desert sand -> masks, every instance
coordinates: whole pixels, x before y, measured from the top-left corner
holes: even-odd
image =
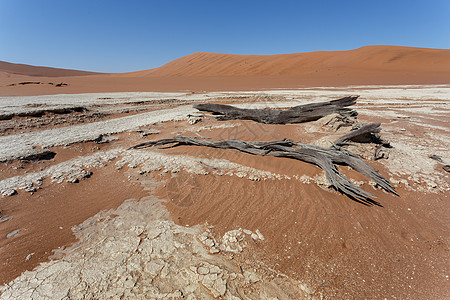
[[[196,53],[155,69],[126,74],[64,75],[66,70],[52,70],[54,77],[3,72],[0,102],[0,299],[62,298],[241,299],[449,299],[449,254],[450,138],[450,92],[448,64],[449,50],[439,50],[378,46],[343,52],[326,52],[272,56],[238,56]],[[320,168],[302,161],[194,146],[136,149],[130,147],[149,140],[169,138],[179,135],[215,140],[234,138],[249,141],[279,140],[285,138],[326,147],[356,126],[379,121],[382,129],[380,136],[391,144],[380,159],[374,160],[375,144],[353,142],[345,148],[359,155],[393,184],[399,196],[384,192],[366,177],[345,166],[337,167],[360,188],[373,194],[380,205],[365,205],[333,189]],[[229,104],[243,108],[282,109],[351,95],[361,95],[353,108],[359,113],[349,127],[337,115],[329,115],[315,121],[285,125],[263,124],[248,120],[219,121],[212,115],[196,110],[192,104],[209,102]],[[319,65],[351,70],[342,80],[322,69],[316,75],[302,73]],[[43,83],[5,86],[26,81]],[[47,83],[65,82],[67,86],[56,87]],[[391,81],[391,85],[374,85],[379,83]],[[360,82],[364,86],[346,86]],[[440,66],[430,67],[434,60]],[[246,61],[259,67],[246,66]],[[302,71],[296,64],[307,66]]]
[[[222,91],[265,90],[277,88],[296,88],[325,86],[374,85],[427,84],[447,84],[450,80],[450,50],[403,47],[395,46],[369,46],[347,51],[328,51],[275,55],[238,55],[207,53],[196,53],[179,58],[160,67],[148,70],[126,73],[104,74],[92,74],[88,72],[0,63],[0,95],[7,96],[105,92],[134,92],[157,91],[163,92],[184,91]],[[36,82],[41,84],[19,85],[20,82]],[[66,83],[67,86],[55,87],[59,83]]]

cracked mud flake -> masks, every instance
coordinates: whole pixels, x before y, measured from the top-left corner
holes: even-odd
[[[33,195],[26,192],[22,192],[15,196],[2,199],[2,209],[14,218],[2,224],[0,228],[0,247],[4,249],[0,253],[0,282],[7,283],[25,270],[30,270],[53,254],[52,250],[73,243],[75,239],[71,228],[97,213],[98,211],[118,207],[124,200],[132,198],[139,199],[146,194],[139,185],[130,183],[126,177],[118,172],[112,166],[94,170],[94,176],[77,184],[55,184]],[[6,239],[6,235],[19,227],[21,230],[20,234],[13,238]],[[29,253],[36,253],[28,260],[26,259]]]

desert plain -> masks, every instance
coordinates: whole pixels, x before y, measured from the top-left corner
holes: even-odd
[[[120,74],[106,74],[4,63],[0,65],[0,299],[395,299],[445,299],[450,297],[449,265],[450,213],[448,206],[450,190],[450,50],[381,46],[373,46],[347,51],[304,53],[269,56],[249,56],[197,53],[176,60],[156,69]],[[376,143],[353,141],[342,147],[359,156],[392,184],[398,196],[384,191],[370,179],[346,166],[336,166],[354,185],[371,194],[372,202],[362,202],[334,189],[320,168],[304,161],[270,156],[257,156],[238,151],[187,145],[133,149],[135,145],[149,141],[183,136],[212,141],[235,139],[251,142],[289,140],[330,148],[338,138],[368,123],[381,123],[380,138],[390,144],[379,152]],[[221,103],[249,109],[284,109],[355,95],[359,96],[352,108],[358,115],[345,118],[335,113],[308,122],[293,124],[266,124],[248,120],[218,120],[215,115],[195,109],[193,105],[203,103]]]

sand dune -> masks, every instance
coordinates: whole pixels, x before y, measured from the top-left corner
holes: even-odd
[[[0,76],[5,76],[8,74],[12,74],[29,76],[44,77],[55,77],[78,76],[88,75],[99,74],[94,72],[83,71],[66,69],[54,68],[50,67],[34,66],[23,64],[19,64],[0,61],[0,73],[4,73]]]
[[[387,46],[369,46],[353,50],[345,51],[327,51],[274,55],[236,55],[198,52],[175,60],[158,68],[140,73],[145,76],[224,76],[247,75],[302,75],[317,72],[335,72],[352,70],[383,71],[434,72],[432,73],[443,72],[449,75],[450,65],[450,50],[445,50]]]
[[[2,96],[97,92],[168,91],[213,91],[246,90],[327,86],[372,85],[439,84],[450,84],[450,50],[389,46],[368,46],[353,50],[270,55],[236,55],[199,52],[179,58],[157,68],[135,72],[106,74],[13,64],[0,62],[0,94]],[[64,82],[68,84],[62,88],[56,88],[48,82]],[[25,81],[36,81],[42,84],[24,85],[16,84]]]

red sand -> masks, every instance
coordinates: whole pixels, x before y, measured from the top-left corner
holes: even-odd
[[[93,74],[88,72],[0,63],[0,96],[98,92],[159,91],[183,91],[248,90],[282,88],[296,88],[312,86],[382,85],[417,84],[450,84],[450,50],[388,46],[369,46],[353,50],[272,55],[238,55],[207,53],[195,53],[172,61],[158,68],[136,72],[112,74]],[[7,86],[25,81],[41,82],[42,84]],[[58,87],[47,83],[65,82],[68,86]]]

